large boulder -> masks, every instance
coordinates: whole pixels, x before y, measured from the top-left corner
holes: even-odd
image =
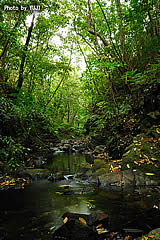
[[[108,214],[101,211],[96,212],[89,215],[87,214],[72,213],[68,212],[64,213],[62,217],[65,223],[65,224],[55,231],[53,235],[53,239],[57,239],[74,240],[95,240],[104,239],[104,237],[100,238],[96,230],[96,227],[100,225],[102,229],[108,227]]]
[[[103,227],[107,227],[108,226],[108,222],[109,218],[108,219],[108,214],[99,210],[100,211],[97,211],[88,215],[88,214],[71,213],[69,212],[64,213],[62,217],[64,218],[62,219],[66,219],[66,217],[68,221],[74,220],[78,220],[83,221],[82,219],[84,219],[86,224],[92,228],[95,229],[96,226],[100,224],[104,225],[103,226]]]
[[[121,187],[122,183],[122,174],[121,172],[117,172],[115,173],[107,173],[101,176],[99,176],[100,186],[101,188],[105,188],[106,189],[110,188],[110,186],[114,186]]]
[[[54,232],[53,237],[53,239],[58,240],[56,239],[74,240],[87,240],[85,239],[94,240],[98,240],[98,234],[95,232],[89,227],[85,224],[77,220],[72,220],[68,221],[62,226]]]
[[[97,177],[109,172],[110,172],[109,168],[111,167],[106,163],[107,162],[101,159],[95,159],[93,163],[91,164],[87,162],[82,164],[82,170],[83,174],[87,175],[88,177],[91,176],[94,178],[98,178]]]
[[[108,164],[103,160],[99,159],[95,159],[94,162],[93,167],[92,165],[92,170],[95,171],[101,168],[108,168]]]
[[[139,170],[132,171],[131,169],[127,170],[113,173],[106,173],[100,176],[99,177],[100,187],[105,189],[107,190],[112,188],[115,187],[119,190],[123,190],[129,188],[127,187],[144,186],[158,186],[160,183],[160,178],[156,175],[147,175],[150,173],[143,172]]]

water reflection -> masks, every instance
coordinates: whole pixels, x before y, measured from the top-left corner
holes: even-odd
[[[57,228],[63,224],[62,215],[66,212],[73,212],[89,214],[91,212],[88,207],[85,201],[84,202],[85,197],[81,197],[77,195],[68,196],[64,195],[59,195],[55,193],[59,190],[58,184],[50,183],[46,180],[42,180],[33,183],[32,185],[22,191],[16,192],[1,193],[1,199],[2,199],[0,208],[1,214],[3,217],[3,221],[2,225],[4,226],[6,230],[9,234],[9,239],[19,239],[20,235],[22,237],[20,239],[28,239],[28,233],[30,233],[32,237],[35,233],[43,238],[43,234],[45,235],[44,239],[46,239],[46,233],[49,239],[49,235],[47,231],[53,226]],[[60,184],[64,183],[64,181],[59,183]]]
[[[52,172],[58,173],[57,172],[65,174],[74,174],[80,172],[81,168],[81,165],[86,162],[85,156],[80,154],[69,154],[61,152],[59,153],[55,153],[48,161],[47,167],[52,170]]]
[[[100,210],[106,212],[109,216],[110,221],[109,224],[110,229],[114,231],[122,228],[123,224],[131,220],[144,209],[152,208],[157,202],[157,196],[146,192],[141,195],[141,190],[145,190],[139,188],[137,193],[133,192],[127,193],[118,191],[116,192],[105,192],[98,189],[85,194],[60,195],[56,193],[61,191],[60,185],[65,184],[70,185],[74,192],[78,191],[77,189],[85,190],[88,188],[93,190],[94,186],[86,185],[82,183],[71,179],[67,181],[65,180],[59,182],[53,183],[46,180],[36,181],[30,186],[18,192],[1,192],[0,195],[1,200],[0,209],[1,220],[0,221],[0,226],[8,232],[8,240],[26,240],[30,239],[35,240],[47,240],[51,239],[51,229],[57,228],[63,224],[62,215],[66,212],[71,212],[87,214]],[[57,172],[63,171],[64,174],[73,174],[79,172],[82,164],[85,160],[84,156],[78,155],[59,154],[61,155],[53,155],[53,162],[50,158],[47,165],[52,169]],[[96,207],[93,209],[89,209],[88,204],[89,199],[93,201]]]

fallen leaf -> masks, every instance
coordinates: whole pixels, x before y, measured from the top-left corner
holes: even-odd
[[[103,228],[98,228],[100,229],[97,229],[98,234],[100,234],[108,232],[108,230]]]
[[[102,224],[100,224],[96,226],[96,229],[102,227]]]
[[[130,166],[131,165],[127,164],[127,168],[130,168]]]
[[[87,225],[87,223],[85,219],[80,217],[79,216],[79,221],[80,221],[85,224]]]
[[[54,227],[56,226],[51,226],[53,227],[50,227],[50,231],[51,231],[56,228]]]
[[[131,240],[133,238],[129,235],[125,236],[124,240]]]
[[[2,184],[1,182],[1,186],[5,185],[6,183],[7,182],[3,182]]]
[[[133,162],[136,164],[138,164],[138,162],[136,161]]]
[[[55,192],[57,193],[55,194],[62,195],[62,193],[60,192]]]
[[[12,179],[11,180],[10,182],[15,182],[14,178]]]
[[[66,216],[63,221],[65,224],[68,220],[68,218]]]
[[[113,172],[117,172],[121,170],[117,167],[116,167],[112,169]]]
[[[98,232],[103,231],[104,231],[104,228],[98,228],[97,230]]]
[[[154,238],[156,236],[152,234],[152,235],[147,236],[150,238]]]
[[[152,207],[158,209],[160,208],[156,205],[155,205]]]
[[[156,175],[153,173],[145,173],[145,175],[150,175],[148,176]]]

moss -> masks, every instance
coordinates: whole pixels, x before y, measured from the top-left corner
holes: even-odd
[[[92,165],[86,162],[87,163],[82,163],[81,165],[81,169],[84,174],[89,171],[92,167]]]
[[[97,170],[96,171],[94,174],[96,176],[101,176],[101,175],[111,172],[109,170],[109,166],[108,168],[101,168]]]
[[[82,163],[81,166],[82,170],[84,167],[85,169],[89,169],[93,166],[92,165],[86,162],[84,163]]]
[[[159,172],[160,164],[160,126],[154,126],[145,134],[140,134],[136,136],[133,140],[133,143],[129,145],[126,149],[126,153],[124,155],[123,153],[122,162],[122,170],[127,169],[128,165],[128,163],[131,168],[137,168],[143,170],[141,171],[156,172],[154,173]]]
[[[101,168],[106,168],[107,166],[107,164],[104,160],[96,159],[95,158],[94,163],[92,168],[94,172],[95,171]]]

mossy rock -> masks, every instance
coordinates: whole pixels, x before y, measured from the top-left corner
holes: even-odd
[[[93,167],[92,165],[92,170],[95,171],[102,168],[107,168],[108,165],[107,164],[104,160],[99,159],[95,159],[94,162]]]
[[[81,165],[81,169],[83,173],[85,173],[89,171],[92,167],[92,165],[86,162],[87,163],[82,163]]]
[[[81,166],[81,168],[89,169],[93,166],[92,165],[86,162],[87,163],[82,163]]]
[[[97,170],[96,171],[94,174],[96,176],[100,176],[104,174],[109,173],[109,167],[107,168],[101,168]]]
[[[160,164],[160,151],[159,153],[160,145],[160,126],[155,126],[147,133],[149,134],[140,134],[136,136],[133,140],[133,143],[129,145],[126,149],[126,152],[123,154],[122,159],[122,170],[124,170],[128,168],[132,168],[139,169],[142,171],[145,171],[157,173],[159,172]]]

